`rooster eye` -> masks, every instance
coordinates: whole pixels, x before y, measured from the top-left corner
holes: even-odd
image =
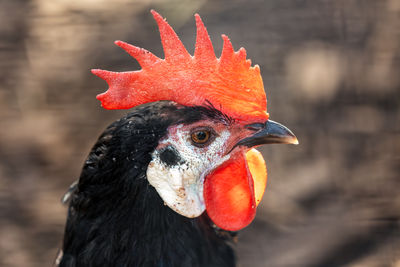
[[[201,146],[205,145],[210,138],[211,134],[212,133],[208,130],[204,129],[195,131],[191,134],[191,138],[194,145]]]

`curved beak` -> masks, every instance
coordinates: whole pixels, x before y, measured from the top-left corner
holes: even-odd
[[[281,124],[271,120],[267,120],[265,124],[261,123],[251,124],[244,126],[247,128],[255,130],[259,130],[256,133],[249,137],[243,139],[236,144],[236,146],[240,146],[240,145],[249,147],[253,147],[258,145],[269,144],[293,144],[297,145],[299,143],[295,135],[288,128]]]

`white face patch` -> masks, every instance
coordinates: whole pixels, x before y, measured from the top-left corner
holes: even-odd
[[[147,171],[147,178],[149,182],[157,191],[166,205],[181,215],[191,218],[201,215],[205,209],[203,194],[203,185],[205,176],[211,171],[224,162],[229,159],[230,155],[226,155],[225,144],[230,136],[230,132],[225,128],[207,147],[197,147],[192,144],[191,137],[191,132],[189,128],[182,125],[177,125],[169,129],[167,137],[161,140],[159,145],[152,155],[152,160],[149,165]],[[166,162],[162,155],[167,148],[172,155],[177,157],[172,160],[173,164]]]

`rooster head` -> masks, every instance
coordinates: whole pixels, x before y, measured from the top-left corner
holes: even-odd
[[[114,42],[137,60],[142,67],[140,71],[124,72],[116,72],[94,69],[93,73],[106,81],[109,85],[108,91],[97,96],[105,109],[127,109],[146,103],[166,100],[171,101],[178,106],[191,107],[201,111],[201,116],[192,120],[179,121],[169,126],[166,135],[161,138],[156,148],[152,153],[152,159],[147,168],[146,174],[148,182],[154,187],[166,205],[181,215],[191,218],[197,217],[206,211],[211,220],[222,229],[232,231],[240,230],[249,224],[254,218],[257,206],[260,202],[263,195],[267,179],[266,164],[261,154],[254,147],[264,144],[278,143],[297,144],[297,140],[293,133],[284,126],[269,119],[266,97],[258,65],[251,66],[251,61],[246,59],[246,51],[242,48],[235,52],[228,36],[222,35],[224,43],[220,58],[216,57],[208,34],[200,17],[196,14],[197,35],[194,56],[190,55],[170,25],[156,12],[151,10],[158,25],[166,59],[161,59],[149,52],[121,41]]]

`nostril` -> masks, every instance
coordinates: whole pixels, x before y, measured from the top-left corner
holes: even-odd
[[[245,129],[246,128],[250,130],[258,131],[264,128],[265,128],[265,124],[261,123],[255,123],[251,124],[245,125]]]

